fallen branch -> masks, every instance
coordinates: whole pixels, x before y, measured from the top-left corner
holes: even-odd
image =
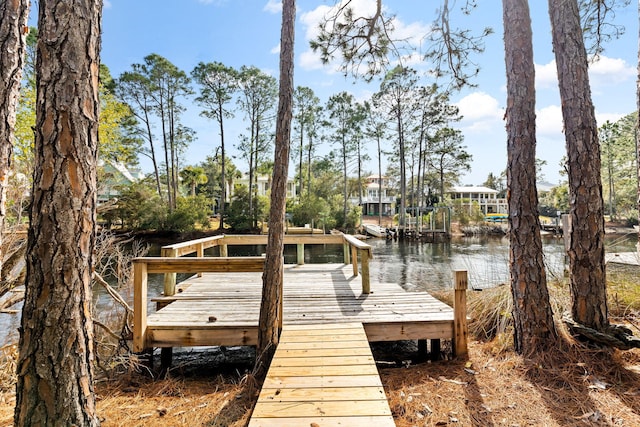
[[[107,334],[111,336],[116,340],[120,340],[121,337],[114,332],[108,327],[103,323],[94,318],[93,321],[94,325],[100,326]]]
[[[621,350],[628,350],[634,348],[640,348],[640,338],[634,336],[632,331],[627,327],[620,325],[611,325],[604,331],[599,331],[576,322],[572,318],[569,313],[564,313],[562,320],[568,327],[572,333],[579,335],[591,341],[611,347],[617,348]]]
[[[128,315],[134,312],[129,305],[116,290],[105,281],[98,273],[94,272],[93,275],[94,280],[105,288],[105,289],[110,296],[123,307],[124,307],[127,312],[127,316]]]

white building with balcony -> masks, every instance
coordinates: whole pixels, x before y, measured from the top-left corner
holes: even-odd
[[[387,186],[387,179],[385,176],[371,175],[365,178],[366,180],[365,189],[362,201],[362,211],[363,215],[378,216],[381,210],[383,216],[389,216],[393,214],[393,206],[395,202],[395,197],[389,194]],[[359,197],[352,197],[349,200],[351,204],[359,205]]]
[[[257,194],[261,196],[267,196],[270,194],[271,184],[271,175],[258,175],[256,178]],[[286,198],[295,198],[297,195],[297,187],[293,179],[287,177],[287,183],[286,187],[287,191]],[[243,174],[242,178],[238,179],[235,183],[242,185],[249,186],[249,174]]]
[[[484,186],[455,186],[450,189],[448,193],[452,200],[461,200],[462,206],[468,206],[470,210],[475,202],[484,214],[508,214],[508,208],[507,199],[503,198],[498,198],[498,191]]]

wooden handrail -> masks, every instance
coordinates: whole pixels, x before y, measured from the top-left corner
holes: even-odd
[[[216,235],[218,236],[213,236],[174,244],[165,246],[161,249],[171,249],[176,250],[181,254],[177,256],[185,255],[196,252],[199,246],[205,249],[212,247],[218,246],[218,240],[224,239],[225,235]]]
[[[359,274],[358,261],[358,255],[360,255],[360,268],[362,275],[362,292],[366,294],[370,293],[369,261],[373,256],[372,247],[353,236],[344,234],[329,235],[284,235],[284,245],[297,245],[297,264],[304,265],[304,244],[344,244],[344,264],[352,264],[354,277]],[[203,257],[205,249],[217,246],[220,248],[220,255],[226,257],[228,253],[227,246],[254,245],[267,245],[268,235],[219,235],[175,244],[162,247],[161,256],[167,258],[173,258],[196,253],[198,257]],[[165,276],[164,293],[168,296],[173,295],[175,288],[175,273],[167,272]]]
[[[343,235],[344,241],[350,248],[351,252],[351,263],[353,266],[353,272],[354,276],[358,276],[358,259],[357,255],[360,254],[361,267],[362,273],[362,294],[370,294],[370,284],[369,261],[373,256],[372,247],[351,235]]]
[[[261,256],[248,256],[244,257],[171,257],[167,258],[153,257],[145,257],[135,258],[132,262],[144,262],[147,266],[147,273],[192,273],[215,272],[261,272],[263,269],[265,258]]]

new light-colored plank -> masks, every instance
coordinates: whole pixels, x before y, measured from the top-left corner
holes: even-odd
[[[350,400],[354,401],[367,400],[382,400],[386,401],[386,395],[382,387],[375,387],[334,387],[312,388],[279,388],[269,389],[263,388],[263,398],[273,402],[302,401],[310,400],[311,401],[346,401]]]
[[[322,375],[338,376],[342,375],[352,377],[359,375],[378,375],[376,364],[372,362],[371,364],[345,365],[327,365],[319,367],[315,366],[271,366],[270,374],[277,377],[296,376],[324,376]]]
[[[278,348],[276,351],[279,358],[285,358],[292,357],[290,358],[309,357],[324,357],[347,356],[368,356],[372,350],[366,347],[362,347],[360,348],[330,349],[325,348],[311,349],[293,349],[287,350]]]
[[[361,416],[339,417],[324,417],[321,416],[312,418],[304,417],[306,418],[280,418],[276,419],[264,418],[251,419],[250,427],[305,427],[314,423],[322,427],[367,427],[390,426],[394,426],[393,418],[390,416]]]
[[[373,400],[357,401],[353,400],[335,401],[312,401],[274,402],[259,400],[256,405],[253,412],[252,418],[278,418],[301,417],[334,416],[366,415],[371,416],[386,416],[390,415],[389,406],[387,400]]]
[[[342,425],[356,426],[365,419],[376,426],[394,426],[390,410],[362,324],[329,325],[325,328],[296,326],[289,329],[285,326],[258,400],[252,414],[251,427],[263,425],[291,425],[284,420],[296,420],[297,425]],[[313,352],[326,351],[328,346],[341,351],[342,355],[322,356],[300,354],[310,348]],[[358,348],[363,355],[347,355],[352,346]],[[291,352],[295,352],[297,357],[291,357]],[[339,336],[349,338],[340,341]],[[298,347],[297,351],[289,348]],[[334,424],[327,421],[334,420]]]
[[[280,387],[295,388],[340,387],[373,387],[381,385],[380,377],[377,375],[339,376],[331,376],[315,377],[301,376],[279,377],[267,377],[262,388],[276,388]]]
[[[281,353],[276,353],[271,366],[284,367],[318,366],[349,365],[359,365],[375,363],[375,361],[372,356],[367,355],[357,356],[349,355],[345,356],[339,355],[335,355],[315,357],[311,356],[291,357],[281,357]]]

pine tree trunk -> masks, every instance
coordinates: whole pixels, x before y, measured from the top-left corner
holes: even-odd
[[[27,25],[30,4],[29,0],[20,0],[18,1],[6,1],[0,2],[0,47],[2,54],[0,58],[0,274],[2,270],[2,261],[3,257],[2,248],[4,225],[6,214],[6,203],[8,180],[11,164],[16,116],[26,43]]]
[[[269,218],[269,231],[263,280],[262,302],[260,311],[256,371],[260,377],[265,375],[278,343],[279,335],[279,309],[282,298],[283,278],[284,223],[285,219],[286,197],[286,185],[288,170],[292,114],[294,42],[295,0],[283,0],[281,41],[279,102],[277,116],[273,179],[271,194],[271,206]]]
[[[639,26],[638,38],[637,67],[636,96],[637,115],[636,130],[635,134],[636,150],[637,185],[637,202],[636,204],[638,212],[638,217],[640,220],[640,24]],[[638,236],[637,251],[640,256],[640,233],[639,231]],[[638,8],[637,10],[639,25],[640,23],[640,0],[638,2]]]
[[[508,160],[507,172],[509,220],[510,258],[509,263],[513,301],[514,343],[517,353],[530,354],[552,346],[556,335],[548,293],[540,230],[536,184],[535,151],[536,146],[535,129],[535,84],[531,24],[527,0],[503,0],[505,55],[507,78],[507,105],[506,116]]]
[[[604,254],[604,220],[601,175],[601,164],[597,126],[591,97],[588,74],[588,64],[579,17],[577,0],[566,0],[561,2],[549,0],[549,10],[552,27],[552,35],[558,74],[568,160],[571,224],[569,258],[573,320],[596,330],[604,330],[608,325],[608,319]]]
[[[94,260],[96,189],[96,165],[98,134],[98,88],[101,0],[39,0],[36,133],[34,152],[35,166],[28,238],[26,291],[21,326],[15,416],[15,426],[98,426],[96,413],[93,383],[93,325],[91,315],[91,278]]]
[[[223,121],[224,113],[222,106],[220,102],[218,110],[219,123],[220,127],[221,149],[221,191],[219,211],[219,230],[224,230],[225,202],[226,204],[226,159]]]

